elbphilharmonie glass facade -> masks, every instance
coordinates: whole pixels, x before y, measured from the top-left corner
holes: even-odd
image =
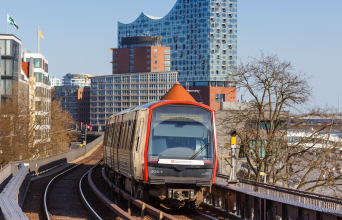
[[[209,86],[218,82],[220,83],[235,80],[229,75],[233,72],[233,67],[237,62],[237,0],[177,0],[172,10],[163,18],[152,17],[143,13],[133,22],[128,24],[118,23],[118,45],[121,46],[121,38],[129,36],[140,36],[145,35],[162,36],[163,45],[171,47],[171,71],[179,71],[178,80],[184,85],[185,82],[190,82],[190,86]],[[230,86],[227,82],[223,86]]]

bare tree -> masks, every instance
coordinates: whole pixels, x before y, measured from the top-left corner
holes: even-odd
[[[240,153],[245,155],[247,168],[241,177],[260,181],[262,174],[266,173],[266,182],[286,186],[292,183],[298,189],[309,191],[315,191],[330,189],[330,193],[340,197],[342,173],[331,173],[331,169],[336,165],[336,152],[340,151],[341,145],[339,137],[335,142],[330,141],[332,136],[331,131],[341,128],[338,116],[329,109],[311,109],[307,107],[312,99],[312,90],[308,83],[309,78],[304,74],[296,72],[290,62],[280,60],[277,55],[267,55],[262,52],[259,58],[251,58],[245,63],[241,63],[236,69],[236,82],[238,90],[247,92],[252,98],[251,102],[240,103],[237,109],[228,111],[218,123],[223,127],[227,134],[232,130],[237,131],[238,142],[241,147]],[[312,126],[309,122],[316,117],[323,117],[331,119],[328,123]]]
[[[75,133],[70,131],[70,127],[74,122],[69,112],[63,110],[59,102],[55,100],[50,101],[51,97],[49,90],[43,90],[38,88],[34,88],[32,83],[18,82],[12,86],[12,96],[7,97],[6,102],[1,104],[0,115],[0,165],[4,165],[11,161],[37,158],[67,150],[71,140],[75,139]]]

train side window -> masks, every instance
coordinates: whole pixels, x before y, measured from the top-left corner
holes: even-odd
[[[127,123],[126,133],[125,137],[125,141],[123,146],[123,150],[127,150],[130,142],[131,130],[131,124],[132,126],[131,120],[128,120]]]
[[[134,133],[136,126],[136,119],[134,119],[132,123],[131,135],[130,142],[129,150],[131,151],[133,147],[134,139],[135,134],[134,136],[135,133]]]
[[[143,126],[144,122],[144,118],[141,118],[140,123],[138,130],[138,134],[137,141],[136,151],[139,151],[139,146],[140,142],[139,141],[141,137],[142,133]]]
[[[126,121],[124,124],[123,130],[122,141],[120,147],[123,151],[124,150],[126,145],[128,132],[129,125],[129,121]]]

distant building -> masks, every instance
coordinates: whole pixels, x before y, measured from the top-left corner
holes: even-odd
[[[69,73],[64,76],[63,75],[62,84],[64,86],[90,86],[90,81],[89,77],[93,76],[92,75],[80,73]]]
[[[61,85],[60,80],[59,78],[53,77],[51,78],[50,76],[49,83],[49,84],[52,88],[56,86],[60,86]]]
[[[7,95],[12,95],[12,88],[13,82],[21,78],[21,40],[12,34],[0,34],[0,61],[1,59],[0,65],[1,69],[0,70],[1,74],[0,79],[0,85],[1,103],[5,100]]]
[[[89,121],[90,115],[90,87],[88,86],[56,86],[55,89],[55,97],[59,100],[61,101],[62,107],[66,110],[70,111],[71,114],[73,118],[78,125],[79,127],[81,122],[85,124],[89,124],[91,122]]]
[[[214,109],[219,110],[220,103],[216,103],[216,98],[226,101],[232,102],[236,102],[236,91],[234,88],[234,69],[237,64],[237,0],[232,0],[228,1],[224,0],[177,0],[174,6],[166,16],[162,17],[155,17],[143,13],[131,23],[118,23],[118,48],[124,46],[125,42],[125,37],[132,37],[148,35],[155,36],[161,36],[163,40],[163,45],[171,48],[171,71],[179,71],[178,78],[179,81],[185,88],[188,82],[189,90],[201,90],[202,102],[208,105]],[[199,96],[196,97],[191,93],[197,101],[201,102]],[[202,97],[206,93],[209,97]],[[214,87],[213,89],[207,87]]]
[[[160,100],[173,86],[177,81],[177,71],[164,71],[162,72],[153,72],[131,73],[101,76],[91,77],[90,114],[90,125],[92,126],[92,130],[99,131],[104,131],[106,119],[107,119],[115,113],[150,102]]]
[[[136,37],[126,37],[122,38],[121,48],[112,48],[113,54],[113,59],[112,63],[113,69],[113,74],[127,73],[131,72],[151,72],[170,71],[171,65],[171,58],[170,47],[162,47],[162,40],[160,36],[140,36]]]

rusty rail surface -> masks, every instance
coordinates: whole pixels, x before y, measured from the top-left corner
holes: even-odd
[[[241,178],[238,178],[239,181],[238,186],[244,189],[260,193],[261,194],[278,198],[306,204],[311,206],[315,206],[320,208],[324,208],[338,211],[342,211],[342,199],[340,198],[309,192],[288,188],[270,184],[255,181]],[[218,174],[216,180],[221,181],[226,181],[230,178],[228,175]]]
[[[143,202],[132,196],[120,188],[110,181],[108,177],[106,176],[104,168],[103,168],[101,172],[104,179],[107,184],[120,196],[127,200],[129,209],[129,211],[132,204],[140,209],[141,209],[141,218],[143,219],[145,215],[146,212],[154,216],[159,219],[171,220],[175,220],[178,218],[176,218],[171,215],[165,213]],[[107,205],[111,205],[113,202],[109,200],[110,203],[107,203]],[[89,180],[91,174],[88,174],[88,178]]]

